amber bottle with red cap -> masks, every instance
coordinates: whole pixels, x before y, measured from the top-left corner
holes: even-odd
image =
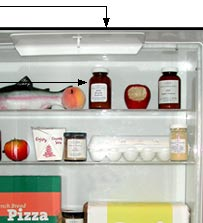
[[[180,109],[181,107],[181,80],[179,76],[177,75],[178,71],[178,69],[174,67],[171,67],[167,68],[163,68],[162,71],[162,75],[159,79],[158,84],[158,101],[159,109]]]
[[[103,67],[95,67],[92,72],[93,74],[89,81],[89,108],[92,109],[111,109],[111,80],[108,76],[108,69]]]

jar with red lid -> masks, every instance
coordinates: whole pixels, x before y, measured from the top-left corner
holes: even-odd
[[[95,67],[92,72],[93,74],[89,81],[89,108],[92,109],[111,109],[111,80],[108,76],[108,69],[107,69],[103,67]]]
[[[159,109],[180,109],[181,107],[181,80],[179,76],[177,75],[178,71],[178,69],[174,67],[170,67],[172,68],[163,68],[162,71],[162,75],[159,79],[158,84],[158,101]]]

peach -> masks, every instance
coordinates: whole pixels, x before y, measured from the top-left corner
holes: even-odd
[[[64,107],[64,108],[69,109],[82,109],[84,107],[86,99],[84,92],[78,87],[73,87],[73,86],[64,90],[62,97],[62,103]]]

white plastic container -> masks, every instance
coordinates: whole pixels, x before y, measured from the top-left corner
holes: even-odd
[[[37,159],[37,160],[41,161],[62,160],[63,156],[64,145],[63,134],[65,132],[65,128],[32,128],[34,141],[35,148]]]
[[[169,142],[168,137],[162,137],[148,136],[144,137],[130,136],[93,136],[90,141],[88,148],[91,160],[96,162],[105,161],[113,162],[120,161],[132,162],[137,161],[151,161],[156,159],[156,161],[169,161]]]

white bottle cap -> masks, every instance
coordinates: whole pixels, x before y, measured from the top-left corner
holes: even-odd
[[[164,67],[166,68],[162,68],[161,72],[163,73],[164,72],[176,72],[177,73],[178,72],[178,68],[174,67]]]
[[[110,71],[106,68],[101,66],[95,66],[97,67],[93,68],[92,73],[107,73]]]
[[[173,124],[170,126],[170,129],[185,128],[187,128],[187,125],[185,124]]]

